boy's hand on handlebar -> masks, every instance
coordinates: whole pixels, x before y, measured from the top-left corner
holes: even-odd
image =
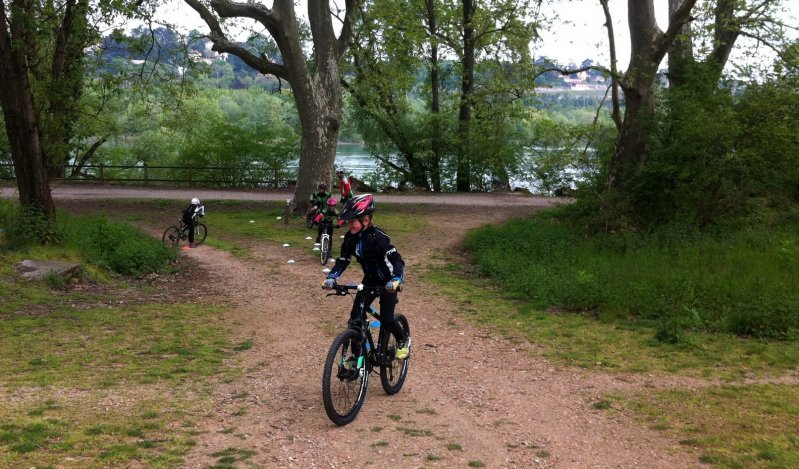
[[[386,291],[391,292],[399,291],[401,283],[401,279],[398,277],[393,277],[385,286]]]
[[[323,290],[324,289],[332,289],[336,287],[336,283],[335,279],[330,278],[326,278],[328,279],[325,279],[322,285]]]

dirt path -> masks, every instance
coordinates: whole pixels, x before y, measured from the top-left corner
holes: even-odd
[[[591,405],[607,390],[645,387],[645,378],[618,379],[611,376],[559,368],[531,353],[536,344],[519,346],[471,326],[458,317],[451,304],[437,294],[436,289],[419,278],[419,273],[436,260],[435,253],[454,249],[466,230],[487,221],[499,221],[511,215],[508,209],[489,207],[476,216],[473,208],[454,207],[436,225],[427,227],[413,247],[398,245],[408,266],[408,279],[397,311],[408,315],[414,339],[411,368],[403,391],[393,396],[385,396],[375,375],[358,419],[346,427],[336,427],[327,418],[321,402],[321,376],[324,357],[333,338],[344,327],[352,300],[323,296],[321,266],[305,249],[258,244],[251,259],[243,260],[206,246],[183,252],[209,270],[212,281],[230,297],[230,319],[240,337],[252,339],[253,347],[242,354],[244,374],[233,381],[213,385],[214,410],[204,419],[204,432],[196,437],[198,444],[187,458],[187,467],[200,468],[219,462],[213,454],[231,448],[256,451],[242,466],[311,468],[358,467],[468,467],[478,461],[491,468],[699,468],[696,457],[677,444],[619,414],[592,409]],[[359,280],[356,264],[345,273],[345,280]],[[290,257],[298,260],[294,265],[285,262]]]

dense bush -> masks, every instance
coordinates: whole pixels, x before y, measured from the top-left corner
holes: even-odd
[[[67,235],[67,244],[78,249],[86,255],[89,261],[124,275],[138,276],[152,272],[159,272],[167,270],[176,256],[175,251],[154,238],[149,236],[138,229],[126,224],[110,222],[103,217],[75,217],[63,216],[64,231]]]
[[[552,217],[513,221],[502,227],[486,227],[470,235],[465,246],[474,254],[481,273],[493,278],[520,298],[541,308],[552,307],[593,313],[604,319],[634,319],[651,321],[658,329],[660,340],[679,341],[679,332],[690,329],[726,332],[749,336],[790,338],[799,332],[799,224],[794,223],[781,227],[764,227],[741,232],[718,229],[713,232],[672,225],[645,233],[595,234]]]
[[[7,244],[13,249],[35,244],[58,244],[63,241],[64,236],[57,224],[52,220],[47,218],[42,210],[33,206],[29,206],[21,208],[13,204],[4,204],[3,212],[0,216],[0,220],[6,226],[5,231]]]
[[[61,244],[66,249],[77,251],[86,261],[123,275],[138,276],[152,272],[162,272],[168,270],[176,257],[176,252],[140,230],[127,224],[111,222],[103,217],[72,216],[64,213],[58,213],[58,223],[48,219],[39,211],[32,209],[20,210],[18,204],[0,201],[0,227],[3,235],[0,239],[10,249],[20,250],[35,244]]]

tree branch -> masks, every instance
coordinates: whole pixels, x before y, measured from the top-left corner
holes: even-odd
[[[669,17],[669,25],[667,31],[659,36],[654,43],[652,59],[658,63],[662,60],[675,39],[682,29],[685,24],[692,20],[690,15],[691,11],[695,5],[697,0],[685,0],[683,4]]]
[[[258,56],[243,47],[228,39],[217,19],[199,0],[183,0],[197,12],[210,29],[209,37],[214,44],[213,50],[222,53],[231,53],[242,59],[247,65],[264,74],[272,74],[279,78],[288,80],[287,68],[269,60],[264,55]],[[242,16],[254,19],[262,23],[272,35],[276,42],[280,37],[271,28],[278,28],[278,23],[272,11],[259,4],[238,4],[224,0],[213,0],[212,5],[215,11],[222,17]]]

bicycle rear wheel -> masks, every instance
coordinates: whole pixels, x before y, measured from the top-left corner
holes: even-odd
[[[309,229],[313,227],[314,223],[313,218],[313,214],[309,211],[306,215],[306,227]]]
[[[354,330],[345,330],[333,342],[328,353],[323,374],[322,387],[323,400],[326,413],[333,423],[340,426],[346,425],[355,419],[364,401],[369,377],[365,356],[359,357],[355,368],[351,369],[344,368],[344,360],[351,354],[351,350],[357,350],[359,355],[363,349],[360,334]]]
[[[331,240],[329,235],[325,233],[322,236],[321,240],[320,257],[320,261],[322,265],[326,265],[327,261],[330,256],[331,244]]]
[[[195,228],[195,234],[194,238],[195,245],[199,245],[203,243],[207,236],[207,228],[205,224],[199,223]]]
[[[180,229],[176,226],[169,226],[164,232],[162,236],[162,242],[163,242],[172,246],[178,246],[180,241]]]
[[[399,359],[395,358],[395,353],[398,347],[398,338],[387,331],[380,339],[381,340],[380,349],[385,351],[388,364],[380,364],[380,371],[381,383],[384,390],[388,395],[393,395],[400,391],[406,378],[411,357],[411,353],[404,359]],[[408,338],[410,338],[410,332],[407,318],[403,314],[395,315],[395,321],[405,332]]]

